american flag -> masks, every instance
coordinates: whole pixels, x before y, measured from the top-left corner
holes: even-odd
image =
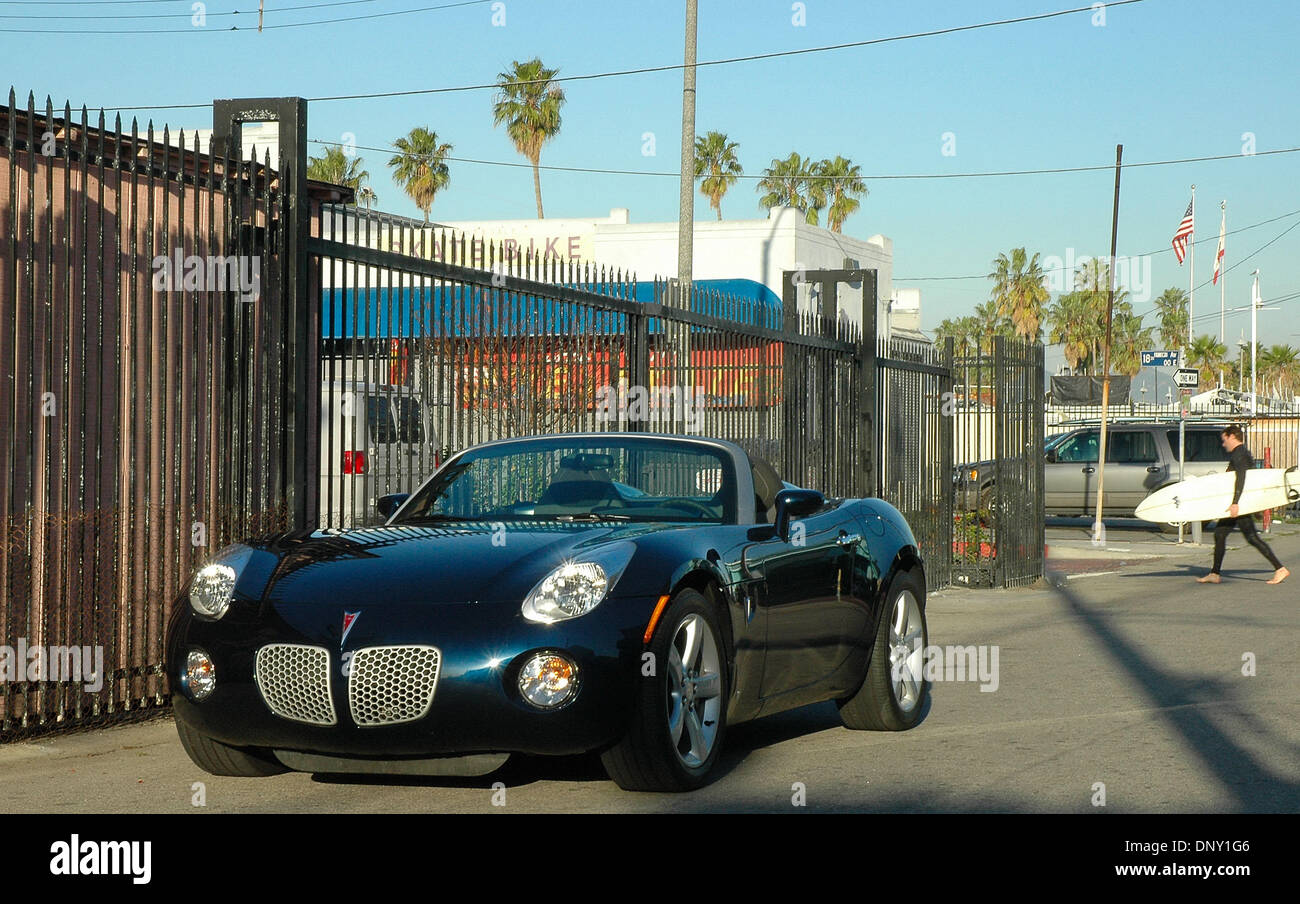
[[[1177,259],[1180,264],[1184,261],[1188,239],[1193,233],[1193,202],[1189,202],[1187,210],[1174,235],[1172,243]]]

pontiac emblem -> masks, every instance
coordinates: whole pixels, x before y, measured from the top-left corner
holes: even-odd
[[[340,650],[346,642],[347,637],[355,622],[361,613],[359,612],[348,612],[344,611],[343,618],[342,634],[340,642]]]

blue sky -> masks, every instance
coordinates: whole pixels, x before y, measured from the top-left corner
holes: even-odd
[[[1120,255],[1151,253],[1151,294],[1189,279],[1168,248],[1195,182],[1197,188],[1197,281],[1210,277],[1220,200],[1227,199],[1229,230],[1300,210],[1300,154],[1242,157],[1243,133],[1253,133],[1257,151],[1299,146],[1296,49],[1300,10],[1294,0],[1149,0],[1106,10],[1106,25],[1095,27],[1090,13],[959,34],[699,70],[697,131],[722,130],[738,143],[746,173],[792,151],[816,157],[844,154],[870,175],[1028,169],[1113,163],[1115,143],[1123,142],[1126,163],[1229,153],[1233,160],[1125,170],[1119,232]],[[538,56],[567,75],[681,62],[683,0],[505,0],[506,25],[494,28],[490,3],[376,19],[280,30],[228,32],[232,9],[255,27],[256,0],[209,0],[207,29],[189,27],[190,0],[108,4],[0,3],[0,16],[168,14],[171,20],[0,20],[0,28],[176,28],[162,35],[0,34],[4,73],[19,92],[105,107],[209,102],[213,97],[341,94],[488,83],[512,61]],[[868,180],[870,193],[844,230],[860,237],[883,232],[895,241],[895,284],[922,286],[926,326],[967,313],[988,296],[988,280],[909,280],[987,273],[996,253],[1018,246],[1060,258],[1108,253],[1113,173],[1101,172],[951,180]],[[1086,5],[1078,0],[1001,0],[929,2],[806,0],[806,26],[794,26],[790,0],[700,0],[700,61],[901,34]],[[677,168],[682,74],[671,72],[568,83],[562,134],[543,151],[543,164],[668,171]],[[332,141],[351,131],[359,145],[385,146],[416,124],[431,127],[463,157],[516,162],[521,159],[491,119],[489,90],[310,105],[311,137]],[[542,173],[548,216],[602,216],[612,207],[629,207],[636,222],[676,219],[677,183],[670,177]],[[432,208],[435,220],[533,217],[529,170],[452,163],[452,184]],[[1265,299],[1300,291],[1299,227],[1227,275],[1228,309],[1248,303],[1249,272],[1258,266]],[[267,0],[269,24],[434,6],[440,0],[384,0],[277,13],[308,0]],[[1269,340],[1300,345],[1300,299],[1261,314],[1261,333]],[[361,150],[383,210],[419,215],[388,179],[385,154]],[[1228,237],[1229,266],[1300,220],[1299,215]],[[727,217],[762,217],[752,183],[741,181],[722,202]],[[210,127],[210,109],[138,112],[174,126]],[[1197,290],[1198,331],[1218,332],[1218,290]],[[1228,342],[1250,327],[1248,313],[1228,315]],[[642,156],[646,132],[655,134],[656,156]],[[955,134],[956,155],[941,153],[947,132]],[[705,198],[697,197],[696,216],[712,217]]]

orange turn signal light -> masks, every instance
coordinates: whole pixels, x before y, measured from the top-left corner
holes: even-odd
[[[644,635],[643,642],[647,644],[649,643],[665,608],[670,598],[668,595],[663,595],[659,599],[646,628]]]

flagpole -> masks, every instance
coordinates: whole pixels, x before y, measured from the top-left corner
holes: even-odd
[[[1195,184],[1191,184],[1192,228],[1188,250],[1189,272],[1189,302],[1188,345],[1189,349],[1194,343],[1194,291],[1195,287],[1194,266],[1195,224]]]
[[[1216,270],[1219,274],[1221,295],[1220,340],[1226,351],[1225,314],[1226,272],[1226,254],[1222,258],[1216,254]],[[1226,199],[1221,202],[1221,243],[1226,235]],[[1219,387],[1224,388],[1224,371],[1221,364],[1219,379]]]

